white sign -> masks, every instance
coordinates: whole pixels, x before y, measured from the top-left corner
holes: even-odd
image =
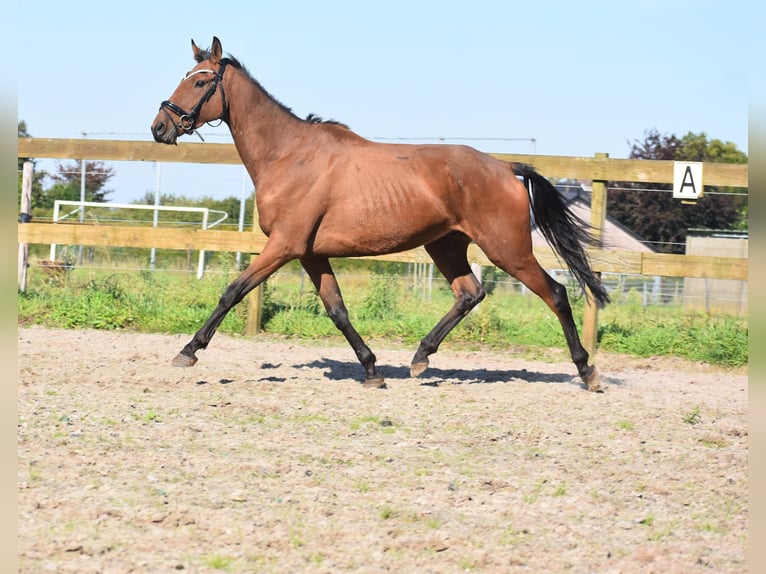
[[[687,162],[675,161],[674,166],[673,198],[678,199],[696,200],[704,196],[702,173],[703,175],[703,166],[702,162]]]

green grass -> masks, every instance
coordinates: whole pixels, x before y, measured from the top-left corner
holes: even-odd
[[[630,421],[626,420],[622,420],[617,423],[618,429],[628,431],[632,430],[634,428],[634,424]]]
[[[729,316],[717,316],[698,313],[688,314],[672,309],[646,310],[617,307],[601,314],[599,329],[599,347],[606,350],[644,357],[662,355],[683,357],[728,367],[744,366],[748,360],[748,329],[746,320]]]
[[[70,272],[63,282],[52,282],[40,274],[33,275],[26,292],[18,295],[18,318],[20,322],[60,328],[131,329],[144,332],[193,333],[206,320],[231,277],[226,274],[211,274],[198,281],[193,275],[167,272],[149,272],[95,271],[82,269]],[[244,306],[238,306],[225,319],[219,331],[226,333],[240,333],[244,331],[246,316]]]
[[[27,291],[18,295],[18,321],[23,324],[37,324],[58,328],[130,329],[135,331],[192,334],[206,321],[236,271],[224,264],[198,280],[193,274],[169,271],[111,271],[77,268],[56,282],[36,268],[30,273]],[[643,307],[637,303],[610,304],[599,316],[598,345],[603,350],[643,357],[674,356],[732,368],[746,365],[748,360],[748,324],[746,318],[685,312],[674,306]],[[438,321],[454,303],[452,294],[444,281],[435,281],[430,297],[408,286],[402,278],[350,269],[338,275],[352,322],[364,338],[416,344]],[[550,348],[566,349],[563,333],[555,316],[538,298],[505,289],[497,289],[449,335],[444,345],[465,348],[513,348],[515,353],[536,356]],[[271,278],[266,284],[263,313],[263,328],[268,333],[312,340],[320,338],[343,345],[343,339],[325,313],[324,308],[307,279],[302,283],[297,275],[288,271]],[[246,305],[238,305],[229,313],[219,328],[221,333],[238,334],[245,333]],[[581,330],[583,300],[572,300],[573,313]]]
[[[207,555],[202,558],[202,563],[206,566],[212,569],[217,570],[229,571],[235,560],[233,557],[215,554],[216,555]]]

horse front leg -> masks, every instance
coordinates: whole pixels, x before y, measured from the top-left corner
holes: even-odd
[[[417,377],[429,367],[429,356],[436,353],[441,343],[455,326],[477,305],[484,299],[486,292],[472,272],[466,256],[470,238],[460,233],[452,233],[426,245],[425,248],[449,283],[455,297],[454,305],[428,334],[423,338],[411,362],[410,372],[412,377]]]
[[[364,387],[385,388],[384,377],[376,370],[376,357],[350,322],[337,280],[328,259],[321,259],[301,259],[301,264],[310,277],[316,289],[328,315],[335,325],[343,334],[355,353],[366,373]]]
[[[228,312],[250,292],[286,263],[296,257],[288,255],[288,252],[280,242],[269,240],[261,253],[250,264],[225,290],[213,312],[205,323],[172,361],[172,366],[185,367],[190,367],[196,364],[197,360],[196,352],[201,349],[205,349]]]
[[[441,343],[451,331],[487,294],[473,274],[470,272],[466,275],[451,280],[451,286],[455,296],[455,302],[452,308],[422,340],[411,362],[410,372],[412,377],[419,377],[429,367],[429,356],[436,353]]]

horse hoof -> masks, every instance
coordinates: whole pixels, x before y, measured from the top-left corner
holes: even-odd
[[[602,393],[606,390],[601,383],[600,374],[597,367],[593,366],[591,372],[585,377],[583,379],[586,385],[588,391]]]
[[[190,356],[180,353],[172,360],[171,364],[176,367],[191,367],[195,365],[198,359],[194,356]]]
[[[411,377],[416,378],[420,376],[429,366],[428,360],[423,362],[419,362],[411,364]]]
[[[381,375],[377,374],[372,377],[368,377],[362,384],[363,387],[368,388],[377,388],[386,389],[387,387],[384,379]]]

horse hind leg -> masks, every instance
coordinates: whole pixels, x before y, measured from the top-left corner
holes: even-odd
[[[467,260],[466,253],[470,239],[464,235],[455,233],[446,236],[424,247],[434,261],[440,271],[451,285],[455,298],[454,305],[429,333],[422,340],[411,362],[411,377],[417,377],[425,371],[429,364],[429,356],[435,353],[444,339],[455,326],[485,297],[486,293],[484,289],[473,274]]]
[[[382,388],[386,387],[383,376],[376,370],[376,357],[352,325],[349,319],[336,277],[327,259],[301,259],[301,264],[309,275],[322,301],[328,315],[335,325],[342,333],[354,351],[365,370],[366,375],[364,383],[364,387]]]
[[[566,288],[555,280],[544,271],[531,253],[523,262],[505,266],[497,264],[524,284],[547,304],[559,319],[571,356],[580,376],[589,391],[603,392],[598,370],[595,365],[588,365],[589,355],[581,343],[568,299]]]

